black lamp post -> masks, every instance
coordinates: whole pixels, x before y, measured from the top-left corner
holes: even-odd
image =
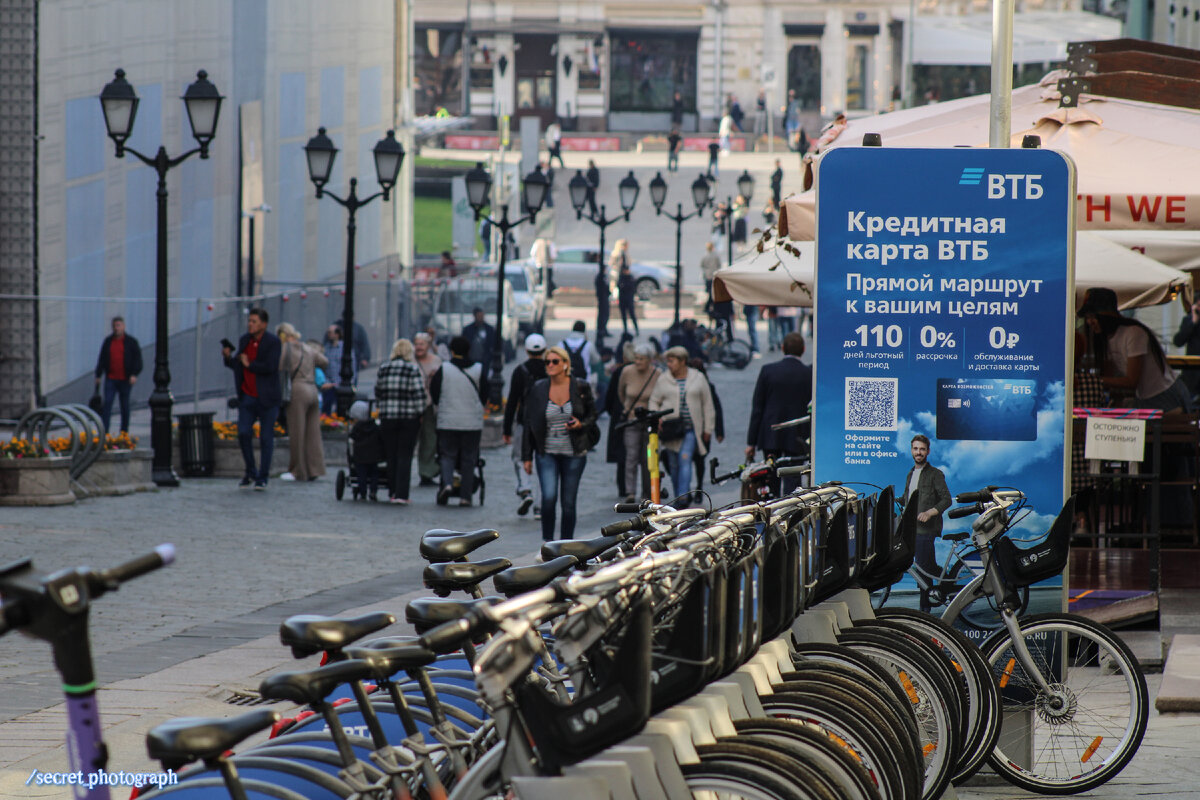
[[[610,219],[606,215],[606,207],[600,204],[598,217],[591,214],[585,216],[589,221],[598,226],[600,230],[598,271],[606,270],[605,259],[605,234],[608,226],[621,220],[628,221],[641,188],[631,170],[628,175],[619,182],[618,187],[619,200],[623,213]],[[586,203],[588,189],[590,184],[581,171],[577,171],[568,184],[569,197],[578,219],[584,219],[583,208]]]
[[[338,414],[346,417],[355,396],[352,381],[354,374],[354,275],[356,227],[355,218],[357,210],[380,196],[386,202],[398,176],[405,153],[390,129],[373,149],[376,173],[382,190],[360,200],[356,192],[357,178],[350,178],[348,195],[343,198],[323,188],[329,179],[334,161],[338,150],[327,136],[325,128],[321,127],[318,132],[304,147],[310,178],[316,188],[316,198],[327,196],[348,210],[345,292],[343,315],[342,360],[337,395]]]
[[[504,307],[504,286],[508,249],[507,243],[509,231],[526,221],[533,222],[545,199],[549,184],[539,167],[525,177],[523,187],[523,202],[528,214],[515,220],[509,220],[507,203],[502,205],[499,221],[483,213],[483,208],[488,205],[492,182],[491,176],[480,162],[466,174],[465,179],[469,205],[473,208],[476,222],[483,217],[500,232],[500,255],[497,273],[496,325],[490,373],[488,379],[490,400],[499,406],[503,395],[503,345],[502,338]]]
[[[678,211],[674,214],[667,212],[666,216],[676,223],[676,257],[674,297],[674,322],[677,326],[681,317],[680,308],[682,275],[681,254],[681,242],[682,222],[700,215],[711,201],[709,183],[702,173],[691,186],[692,196],[696,207],[695,211],[685,215],[682,211],[682,203],[678,203]],[[662,208],[666,198],[667,184],[659,172],[649,185],[651,199],[658,215],[664,215]]]
[[[122,159],[127,151],[157,171],[157,200],[156,314],[154,388],[149,399],[151,414],[152,478],[158,486],[178,486],[179,482],[172,468],[172,412],[173,399],[170,389],[168,312],[167,222],[166,173],[195,153],[202,159],[208,159],[208,147],[215,134],[222,97],[202,69],[197,74],[197,80],[188,87],[183,98],[193,135],[199,146],[175,158],[170,158],[162,144],[154,157],[148,157],[126,145],[134,124],[139,99],[121,69],[117,69],[113,80],[105,86],[99,98],[101,103],[108,135],[116,145],[116,156]]]
[[[732,198],[727,198],[727,208],[725,220],[726,223],[728,266],[732,266],[733,260],[733,244],[732,240],[733,226],[733,213]],[[740,196],[744,199],[748,209],[750,200],[752,196],[754,187],[754,180],[745,169],[737,181],[738,191]]]

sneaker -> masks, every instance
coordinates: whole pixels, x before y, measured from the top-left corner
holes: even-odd
[[[533,515],[533,519],[536,521],[540,521],[542,516],[540,508],[535,508]]]
[[[285,472],[280,476],[280,480],[285,481],[292,482],[296,481],[296,477],[290,472]]]
[[[242,489],[246,489],[250,488],[253,484],[253,480],[248,476],[244,476],[239,482],[238,487]]]
[[[442,486],[439,490],[437,496],[437,505],[447,505],[451,491],[451,487],[447,486]]]
[[[461,507],[470,507],[472,504],[471,499],[465,498],[459,501],[458,505]]]
[[[518,514],[522,516],[526,515],[533,506],[534,500],[529,492],[523,494],[518,510]]]
[[[267,487],[267,480],[260,479],[255,481],[253,486],[253,490],[257,492],[261,492],[266,491]]]

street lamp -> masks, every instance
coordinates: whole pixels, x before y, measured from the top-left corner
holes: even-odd
[[[503,326],[504,302],[504,287],[508,248],[507,243],[509,231],[525,221],[533,223],[544,202],[550,184],[539,167],[525,177],[522,189],[524,206],[530,213],[513,221],[508,218],[508,203],[501,204],[501,213],[499,222],[483,212],[483,208],[487,206],[492,184],[491,176],[480,162],[465,176],[468,204],[473,208],[476,222],[483,218],[500,231],[500,256],[497,271],[497,289],[495,339],[492,350],[492,365],[488,379],[490,400],[499,406],[503,393],[503,344],[501,339]]]
[[[666,213],[667,217],[676,223],[676,255],[674,301],[674,322],[677,326],[680,321],[680,306],[682,275],[681,252],[681,242],[682,222],[702,214],[711,201],[709,182],[702,173],[690,187],[696,208],[694,212],[685,215],[682,210],[682,203],[678,203],[678,211],[674,214]],[[666,198],[667,184],[659,172],[649,185],[651,199],[658,215],[663,215],[663,206]]]
[[[622,210],[621,214],[610,219],[606,215],[606,206],[600,205],[598,215],[588,214],[585,218],[600,228],[599,258],[598,271],[602,273],[605,269],[605,238],[607,226],[621,220],[629,221],[631,213],[636,203],[640,187],[632,171],[618,183],[618,195]],[[584,219],[583,210],[590,184],[580,170],[576,174],[568,184],[569,197],[578,219]],[[599,344],[600,330],[597,329],[597,344]],[[607,318],[606,313],[603,318]]]
[[[310,179],[316,188],[317,199],[327,196],[348,210],[345,288],[343,315],[342,359],[340,371],[340,382],[336,390],[338,415],[348,416],[349,409],[355,398],[352,382],[354,374],[354,275],[356,226],[355,219],[357,210],[380,196],[386,202],[395,183],[405,154],[402,146],[395,140],[394,131],[388,130],[384,138],[377,143],[373,149],[377,179],[382,190],[360,200],[356,192],[357,178],[350,178],[348,196],[342,198],[324,188],[329,179],[338,150],[326,134],[326,129],[321,127],[304,147]]]
[[[733,213],[732,198],[727,198],[726,213],[725,220],[726,224],[728,265],[732,267],[733,259],[733,244],[732,240],[733,226]],[[748,210],[754,187],[754,180],[745,169],[737,180],[738,192],[745,202]]]
[[[173,399],[170,388],[168,310],[167,219],[167,197],[166,176],[169,170],[196,153],[202,159],[208,159],[208,147],[215,135],[222,97],[202,69],[197,74],[197,80],[188,86],[182,98],[197,147],[175,158],[169,157],[163,145],[151,158],[126,145],[135,121],[139,100],[133,87],[126,81],[124,69],[117,69],[113,80],[104,87],[99,97],[108,135],[116,145],[115,156],[122,159],[127,151],[157,171],[157,193],[156,314],[154,388],[149,399],[151,414],[152,478],[158,486],[178,486],[179,482],[172,466],[172,411]]]

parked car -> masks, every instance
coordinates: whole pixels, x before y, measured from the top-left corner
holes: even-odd
[[[471,276],[448,280],[438,288],[433,304],[432,324],[439,340],[460,335],[465,327],[473,321],[473,310],[477,307],[483,309],[485,321],[496,327],[496,281],[492,279]],[[515,305],[513,288],[510,279],[504,281],[504,319],[500,336],[506,359],[511,359],[523,342]]]
[[[546,309],[546,289],[544,283],[537,281],[536,268],[529,264],[521,263],[508,263],[505,268],[506,280],[512,287],[516,315],[521,333],[543,332]],[[479,265],[471,275],[495,281],[496,265]]]
[[[553,279],[556,289],[594,291],[594,281],[600,260],[600,253],[596,247],[582,246],[558,246],[553,266]],[[638,299],[648,300],[656,293],[674,288],[674,269],[642,262],[635,262],[630,267],[635,279]],[[517,263],[533,265],[532,258]],[[615,283],[616,276],[610,276]]]

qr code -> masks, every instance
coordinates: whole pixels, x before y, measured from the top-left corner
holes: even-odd
[[[898,429],[898,378],[851,378],[847,377],[845,383],[845,430],[869,430],[894,431]]]

